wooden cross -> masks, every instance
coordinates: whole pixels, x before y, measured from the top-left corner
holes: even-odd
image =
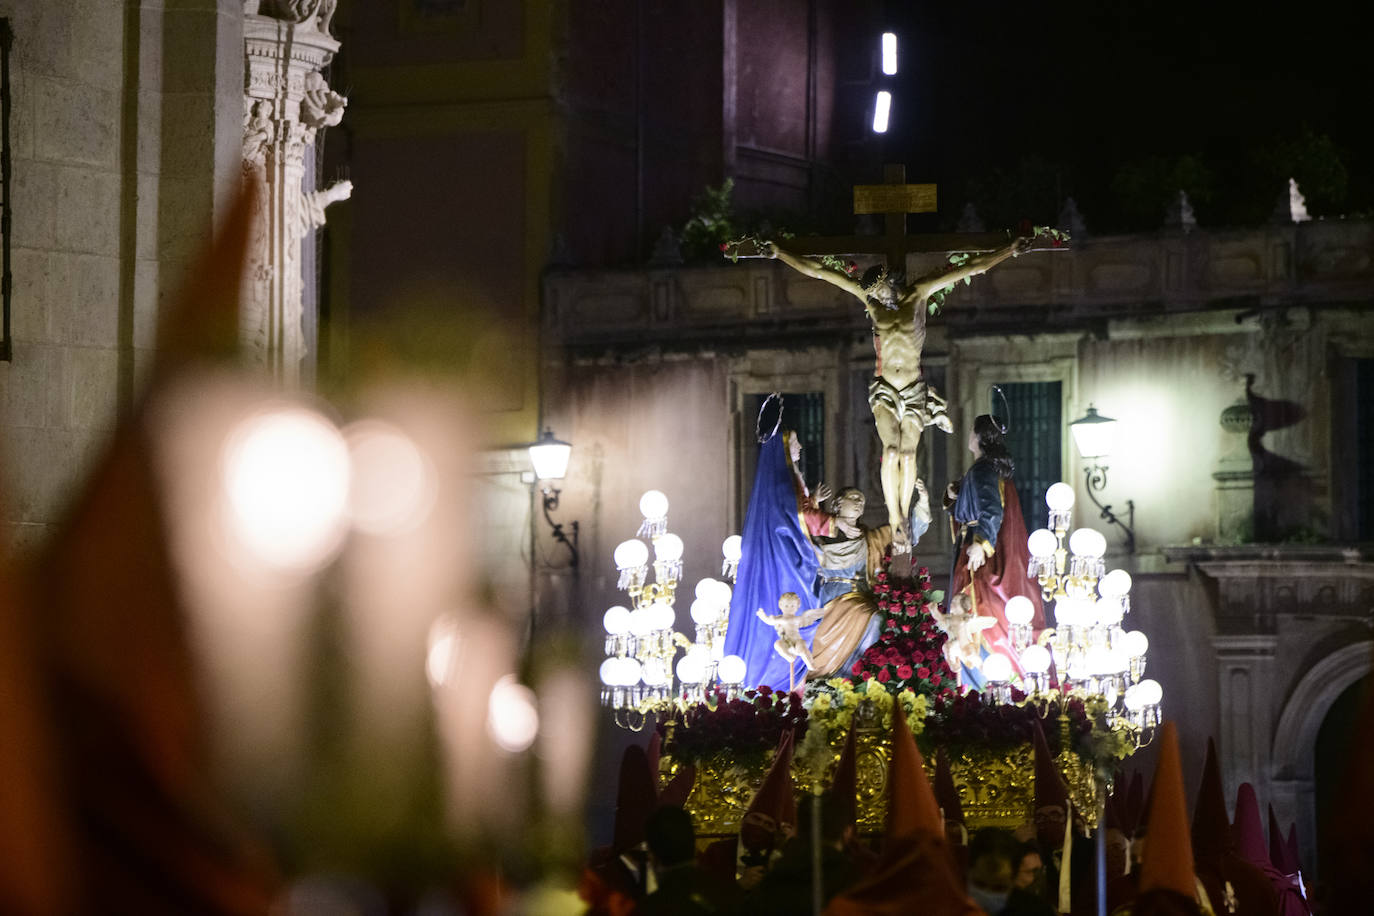
[[[1005,233],[946,233],[915,235],[906,235],[906,218],[909,213],[936,212],[936,184],[905,184],[905,166],[898,164],[889,164],[884,166],[884,183],[876,185],[855,185],[854,190],[854,211],[855,215],[879,213],[884,215],[885,235],[879,236],[818,237],[812,236],[789,238],[780,244],[795,255],[811,256],[852,254],[882,254],[889,270],[904,270],[907,255],[913,253],[946,252],[983,252],[1005,247],[1010,240]],[[763,256],[751,242],[741,242],[736,255],[746,258]]]

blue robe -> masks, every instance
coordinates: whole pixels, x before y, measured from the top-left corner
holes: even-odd
[[[746,686],[767,685],[775,689],[787,690],[789,682],[787,666],[772,648],[778,637],[774,630],[756,617],[759,608],[769,615],[778,615],[778,600],[784,592],[794,592],[800,597],[802,611],[820,606],[816,589],[817,559],[802,522],[793,475],[782,435],[775,435],[760,447],[757,469],[742,532],[742,552],[731,602],[725,653],[739,655],[746,663]],[[802,638],[809,648],[817,623],[801,629]],[[797,662],[795,672],[799,684],[805,675],[804,666]]]

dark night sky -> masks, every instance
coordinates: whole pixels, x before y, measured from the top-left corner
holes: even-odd
[[[970,178],[987,183],[996,168],[1023,176],[1022,185],[1054,184],[1061,196],[1074,195],[1090,220],[1130,221],[1113,196],[1113,181],[1124,166],[1150,156],[1194,155],[1209,168],[1210,199],[1193,202],[1204,225],[1210,209],[1219,221],[1235,220],[1245,196],[1264,196],[1257,209],[1268,211],[1279,189],[1269,193],[1256,159],[1279,143],[1300,137],[1304,126],[1333,140],[1351,177],[1342,212],[1374,209],[1374,187],[1364,176],[1374,165],[1367,94],[1371,85],[1367,31],[1355,25],[1346,4],[1320,0],[1295,5],[1233,2],[1184,4],[1144,0],[1073,0],[1032,3],[903,3],[889,0],[889,13],[903,52],[885,158],[906,160],[911,180],[940,180],[943,210],[958,206]]]

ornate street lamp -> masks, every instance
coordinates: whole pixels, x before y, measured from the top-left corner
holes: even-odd
[[[1134,505],[1132,500],[1126,500],[1128,521],[1123,521],[1113,512],[1110,504],[1102,504],[1095,494],[1104,490],[1107,484],[1108,458],[1114,444],[1117,421],[1113,418],[1101,415],[1090,403],[1086,415],[1068,424],[1076,447],[1084,463],[1086,489],[1090,499],[1100,511],[1101,518],[1120,527],[1125,534],[1125,545],[1127,553],[1133,553],[1135,537],[1133,529]]]

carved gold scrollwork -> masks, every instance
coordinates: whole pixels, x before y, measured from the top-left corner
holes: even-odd
[[[1034,752],[1029,744],[1004,752],[967,752],[949,755],[951,774],[968,829],[995,827],[1014,829],[1031,819],[1034,800]],[[702,837],[737,833],[743,815],[768,770],[769,760],[765,759],[746,767],[724,756],[697,762],[696,782],[686,804]],[[858,826],[861,833],[881,833],[886,819],[889,765],[888,734],[876,729],[863,729],[856,737],[856,779]],[[1055,761],[1068,786],[1070,798],[1090,829],[1097,826],[1097,788],[1092,764],[1066,750]],[[793,781],[799,796],[817,790],[812,774],[798,762],[794,762]],[[660,778],[666,783],[682,765],[666,754],[660,761]],[[832,759],[821,788],[827,788],[842,750],[842,739],[833,743]],[[934,780],[933,758],[925,761],[927,775]]]

